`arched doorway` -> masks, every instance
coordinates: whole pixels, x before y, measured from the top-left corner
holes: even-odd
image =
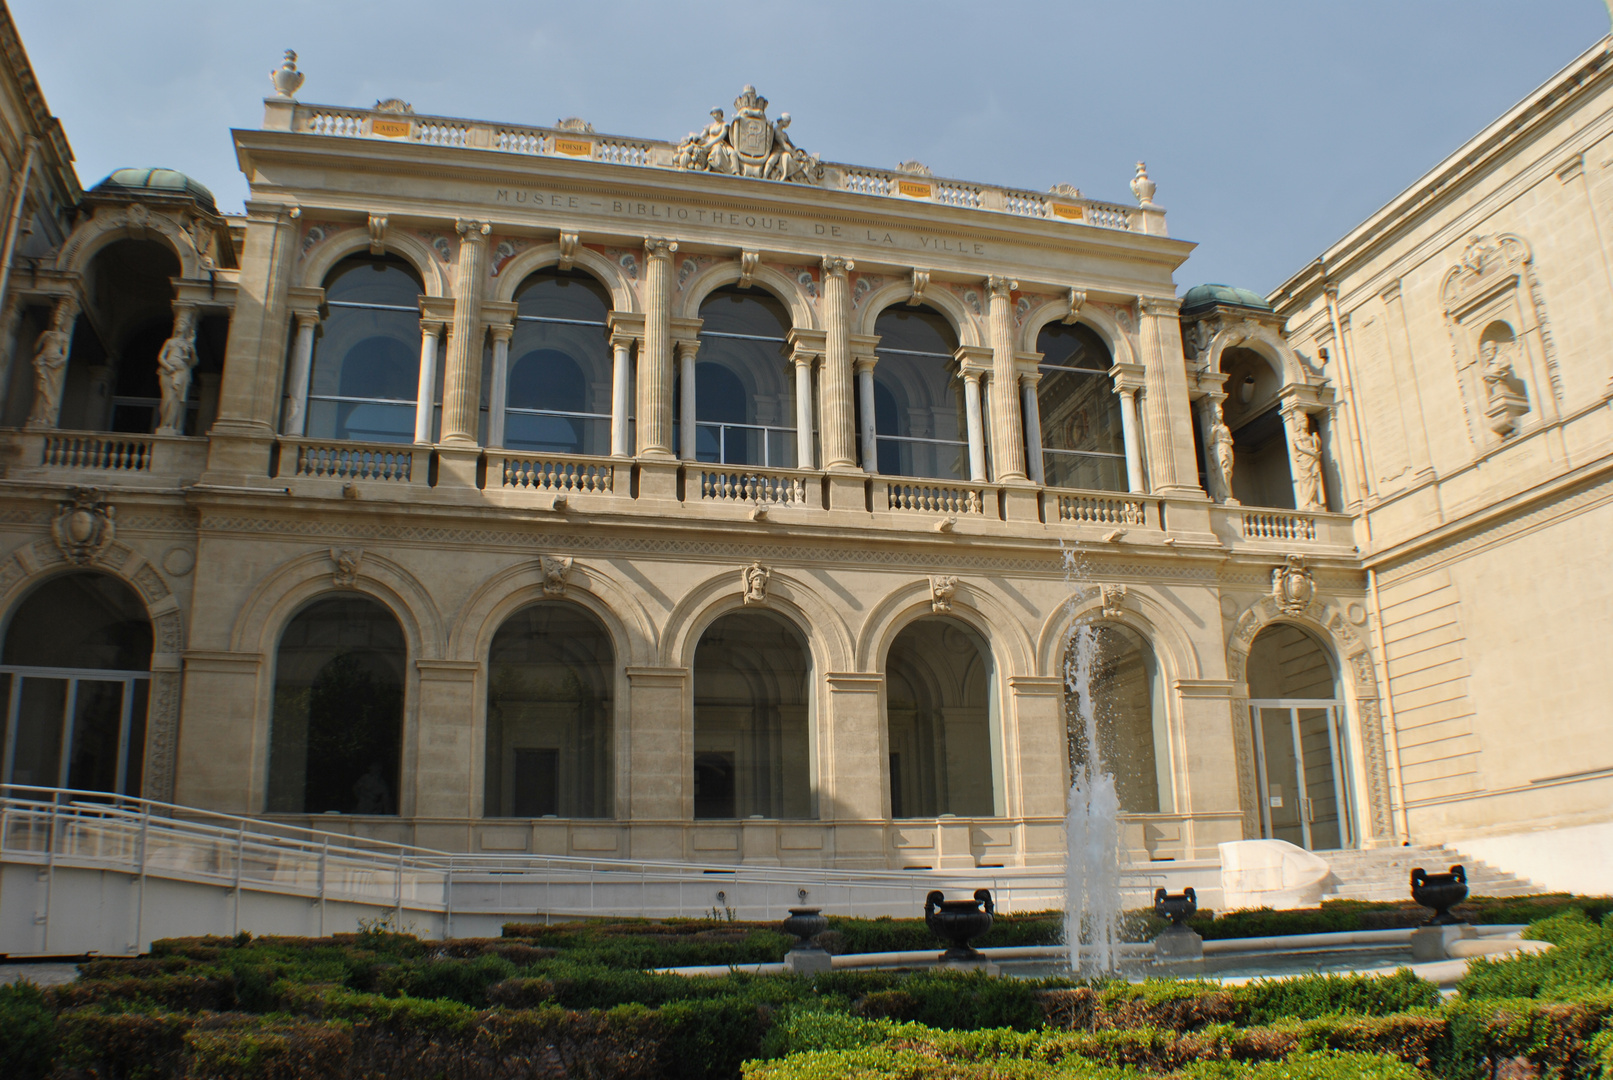
[[[1349,765],[1337,668],[1330,649],[1302,628],[1285,622],[1268,625],[1252,642],[1247,668],[1263,835],[1317,851],[1356,846],[1358,839],[1350,816]]]
[[[1001,755],[993,707],[993,675],[989,647],[971,627],[955,618],[923,617],[903,628],[892,644],[886,661],[886,702],[892,818],[929,818],[941,816],[984,817],[999,815],[997,775]]]
[[[702,635],[694,657],[694,816],[698,818],[808,818],[814,816],[810,730],[811,656],[804,638],[793,624],[769,612],[737,611],[719,617]]]
[[[1113,776],[1121,810],[1127,813],[1171,813],[1174,807],[1165,703],[1165,686],[1158,661],[1146,638],[1130,628],[1113,622],[1097,622],[1090,626],[1092,654],[1090,666],[1091,700],[1097,726],[1099,762]],[[1084,744],[1084,725],[1076,720],[1076,695],[1066,694],[1066,728],[1074,742],[1071,759],[1078,765],[1084,764],[1089,750]],[[1073,654],[1079,639],[1073,635],[1066,652],[1065,672],[1076,669]]]
[[[489,654],[485,794],[485,816],[598,818],[611,816],[613,756],[611,735],[615,655],[608,632],[592,614],[575,604],[538,601],[512,614],[495,634]]]
[[[407,645],[396,617],[376,600],[350,594],[316,599],[295,616],[283,632],[277,652],[271,729],[267,811],[273,813],[397,814]]]
[[[0,658],[0,692],[6,705],[1,779],[5,783],[139,795],[141,787],[153,636],[148,614],[133,591],[113,577],[93,572],[74,572],[50,579],[32,591],[19,605],[9,621]]]

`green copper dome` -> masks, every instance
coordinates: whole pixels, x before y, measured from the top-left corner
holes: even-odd
[[[216,211],[215,199],[211,191],[199,182],[178,171],[164,168],[130,168],[117,169],[92,189],[97,192],[114,191],[140,192],[145,191],[166,195],[187,195],[195,199],[207,209]]]
[[[1181,310],[1184,314],[1219,304],[1249,308],[1268,312],[1273,310],[1270,304],[1261,296],[1249,290],[1216,283],[1198,285],[1188,290],[1182,299]]]

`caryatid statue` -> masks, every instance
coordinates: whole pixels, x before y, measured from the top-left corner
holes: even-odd
[[[1224,502],[1233,502],[1232,489],[1232,480],[1234,463],[1233,436],[1224,419],[1221,405],[1218,403],[1213,406],[1213,421],[1210,431],[1210,439],[1213,462],[1220,488],[1219,495]]]
[[[1310,511],[1323,509],[1325,505],[1322,488],[1321,469],[1321,443],[1319,437],[1311,431],[1304,415],[1296,416],[1292,429],[1291,446],[1294,471],[1296,498],[1299,509]]]
[[[74,298],[64,297],[57,301],[50,326],[36,340],[33,361],[35,377],[33,406],[25,423],[27,430],[53,429],[58,423],[66,368],[78,306]]]
[[[196,313],[194,307],[182,306],[176,309],[172,333],[160,350],[158,357],[159,378],[162,397],[156,435],[183,435],[187,400],[192,374],[197,358],[194,342],[196,327]]]

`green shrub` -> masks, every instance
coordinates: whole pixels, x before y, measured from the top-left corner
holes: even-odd
[[[1593,1068],[1600,1052],[1594,1041],[1599,1031],[1613,1015],[1613,990],[1607,990],[1572,1001],[1541,1001],[1526,999],[1456,1000],[1445,1009],[1452,1035],[1447,1075],[1460,1075],[1463,1070],[1478,1070],[1492,1076],[1502,1063],[1522,1059],[1544,1074],[1556,1076],[1579,1076]]]
[[[109,1014],[93,1008],[60,1013],[57,1022],[59,1049],[53,1080],[166,1080],[180,1076],[186,1054],[185,1036],[196,1023],[195,1016],[130,1012]]]
[[[389,967],[378,974],[374,990],[389,996],[405,994],[413,997],[450,1000],[474,1007],[486,1005],[488,988],[514,976],[516,965],[504,957],[488,954],[472,960],[436,959]]]
[[[352,1051],[351,1026],[345,1023],[271,1022],[256,1018],[217,1017],[200,1022],[183,1037],[189,1058],[184,1074],[187,1080],[345,1080]]]
[[[112,1002],[143,1005],[184,1012],[222,1011],[234,1008],[236,1001],[235,979],[231,976],[211,977],[180,974],[162,974],[143,978],[125,977],[98,979],[84,979],[52,988],[48,994],[59,1009],[70,1009]]]
[[[46,994],[36,985],[26,980],[0,986],[0,1075],[11,1080],[42,1080],[49,1072],[55,1056],[56,1039],[54,1011]]]
[[[1464,998],[1546,998],[1559,1000],[1596,992],[1613,985],[1613,927],[1595,924],[1580,911],[1569,911],[1532,924],[1525,936],[1553,943],[1554,948],[1540,953],[1523,953],[1504,958],[1479,958],[1472,961],[1457,988]]]

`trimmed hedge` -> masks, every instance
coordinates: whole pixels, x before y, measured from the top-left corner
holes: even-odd
[[[56,1053],[57,1035],[53,1008],[45,993],[31,982],[19,981],[9,984],[0,984],[0,1075],[14,1080],[42,1080],[49,1072]]]

